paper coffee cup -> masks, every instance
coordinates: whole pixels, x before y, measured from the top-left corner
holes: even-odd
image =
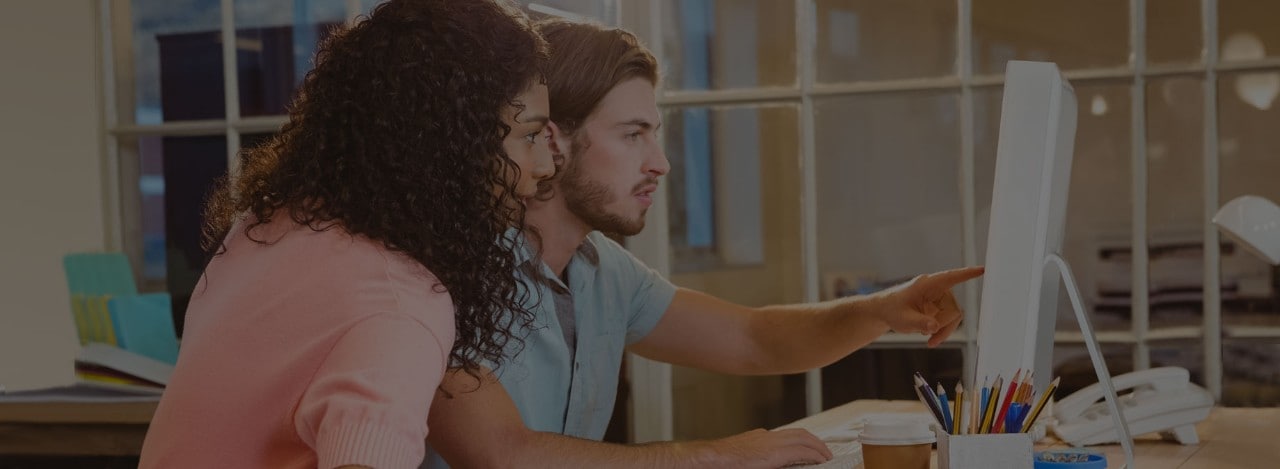
[[[931,447],[936,437],[928,421],[914,414],[883,414],[868,416],[864,421],[864,425],[859,437],[863,451],[865,469],[928,469],[930,464]]]

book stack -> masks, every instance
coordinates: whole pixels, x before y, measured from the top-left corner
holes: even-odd
[[[138,294],[133,279],[133,274],[126,257],[121,253],[76,253],[64,257],[64,268],[67,276],[72,313],[81,347],[75,362],[77,384],[97,388],[145,394],[159,394],[167,383],[177,357],[178,345],[174,330],[169,296],[165,293]]]

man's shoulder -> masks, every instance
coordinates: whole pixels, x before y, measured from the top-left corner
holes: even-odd
[[[601,268],[605,268],[640,263],[625,247],[606,235],[598,231],[592,231],[578,250],[588,257],[594,257]]]

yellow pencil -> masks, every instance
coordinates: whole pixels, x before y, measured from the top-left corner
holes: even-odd
[[[1048,400],[1059,385],[1060,377],[1056,377],[1047,387],[1040,397],[1032,412],[1028,416],[1022,425],[1023,431],[1030,432],[1031,427],[1043,409]]]
[[[955,390],[955,400],[951,433],[954,435],[960,434],[962,426],[961,424],[963,413],[963,403],[964,397],[962,384],[957,382]]]

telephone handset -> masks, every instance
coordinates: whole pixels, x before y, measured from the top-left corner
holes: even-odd
[[[1162,367],[1129,373],[1114,377],[1112,381],[1116,391],[1132,389],[1131,393],[1118,396],[1119,406],[1132,435],[1158,431],[1182,444],[1198,444],[1198,438],[1194,424],[1206,418],[1215,402],[1209,392],[1190,382],[1188,370],[1178,367]],[[1100,385],[1095,383],[1065,398],[1054,405],[1054,433],[1070,444],[1079,446],[1119,441],[1109,410],[1105,404],[1096,402],[1104,397]]]

